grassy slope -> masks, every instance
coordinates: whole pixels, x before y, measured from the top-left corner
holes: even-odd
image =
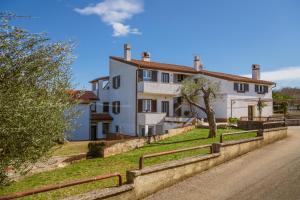
[[[57,183],[104,174],[115,172],[120,172],[125,180],[126,170],[138,168],[138,162],[139,158],[142,154],[146,154],[194,146],[213,143],[214,142],[218,142],[220,133],[233,131],[234,130],[218,129],[218,137],[214,139],[207,139],[208,131],[207,129],[195,129],[185,134],[175,136],[159,142],[151,144],[135,150],[118,155],[105,158],[92,159],[79,161],[67,167],[37,174],[27,177],[4,188],[0,189],[0,195],[20,191],[22,191],[50,184]],[[111,178],[110,180],[102,181],[80,185],[54,191],[31,196],[24,198],[25,199],[55,199],[64,197],[85,192],[93,189],[110,186],[117,184],[117,180]],[[145,165],[147,166],[164,162],[162,161],[172,160],[193,155],[206,153],[205,150],[194,150],[196,151],[174,154],[145,160]],[[224,139],[240,139],[250,137],[255,137],[254,133],[234,136],[228,136]]]
[[[52,156],[62,156],[78,154],[83,153],[87,153],[88,149],[88,145],[89,141],[79,141],[77,142],[68,142],[62,145],[59,145],[53,148]]]

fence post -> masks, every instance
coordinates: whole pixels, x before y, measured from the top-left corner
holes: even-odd
[[[142,169],[143,167],[143,163],[144,157],[142,155],[139,160],[139,169]]]

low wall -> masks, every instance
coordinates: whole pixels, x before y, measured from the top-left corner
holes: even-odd
[[[144,168],[145,169],[127,171],[127,180],[128,184],[121,187],[127,187],[132,186],[132,188],[121,193],[118,190],[114,195],[114,192],[110,192],[109,195],[104,195],[107,190],[98,190],[97,195],[90,199],[112,199],[116,200],[131,199],[141,199],[157,191],[172,185],[197,173],[202,172],[213,167],[256,149],[284,138],[287,137],[287,127],[282,127],[280,128],[268,129],[263,132],[261,136],[253,138],[227,142],[223,143],[217,143],[213,144],[213,154],[202,155],[186,158]],[[83,199],[89,193],[81,195],[82,198],[74,197],[68,199]]]
[[[300,119],[287,119],[286,122],[288,126],[300,126]]]
[[[103,157],[107,157],[130,151],[131,150],[141,147],[150,142],[158,141],[171,137],[182,134],[186,132],[195,128],[195,126],[188,126],[186,127],[178,128],[174,129],[170,129],[168,133],[160,135],[156,135],[150,138],[146,137],[144,137],[132,139],[125,140],[115,141],[114,140],[112,144],[109,144],[109,142],[103,147],[102,152]]]

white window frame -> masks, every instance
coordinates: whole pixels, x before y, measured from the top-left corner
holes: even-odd
[[[245,92],[245,84],[243,83],[238,83],[238,90],[236,91],[241,92]]]
[[[152,80],[152,71],[150,70],[143,70],[143,80],[147,80],[145,81],[149,80]]]
[[[258,85],[258,89],[257,93],[262,94],[264,93],[264,85]]]
[[[170,81],[170,74],[165,72],[162,72],[161,75],[161,82],[164,83],[169,83]]]
[[[152,100],[150,99],[143,99],[142,107],[142,111],[145,112],[151,112]]]

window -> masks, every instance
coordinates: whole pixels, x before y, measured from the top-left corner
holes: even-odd
[[[119,126],[117,124],[115,127],[115,132],[118,133],[119,131]]]
[[[143,70],[143,80],[152,80],[152,71],[148,70]]]
[[[234,83],[234,90],[238,92],[248,92],[249,90],[249,84],[243,83]]]
[[[143,104],[142,111],[145,112],[151,112],[151,99],[143,99]]]
[[[103,102],[103,113],[108,113],[109,111],[109,102]]]
[[[120,87],[120,76],[117,76],[113,77],[113,88],[116,89]]]
[[[164,83],[169,83],[169,73],[162,73],[161,76],[161,81]]]
[[[268,86],[262,85],[255,85],[255,92],[257,92],[259,94],[263,94],[268,93]]]
[[[177,82],[182,82],[185,78],[184,74],[177,74]]]
[[[114,103],[113,101],[112,108],[112,112],[115,114],[119,114],[120,112],[120,101],[115,101]]]
[[[109,123],[103,123],[102,126],[102,133],[103,135],[108,134],[109,134]]]
[[[96,112],[96,102],[93,102],[90,106],[91,113],[92,112]]]

